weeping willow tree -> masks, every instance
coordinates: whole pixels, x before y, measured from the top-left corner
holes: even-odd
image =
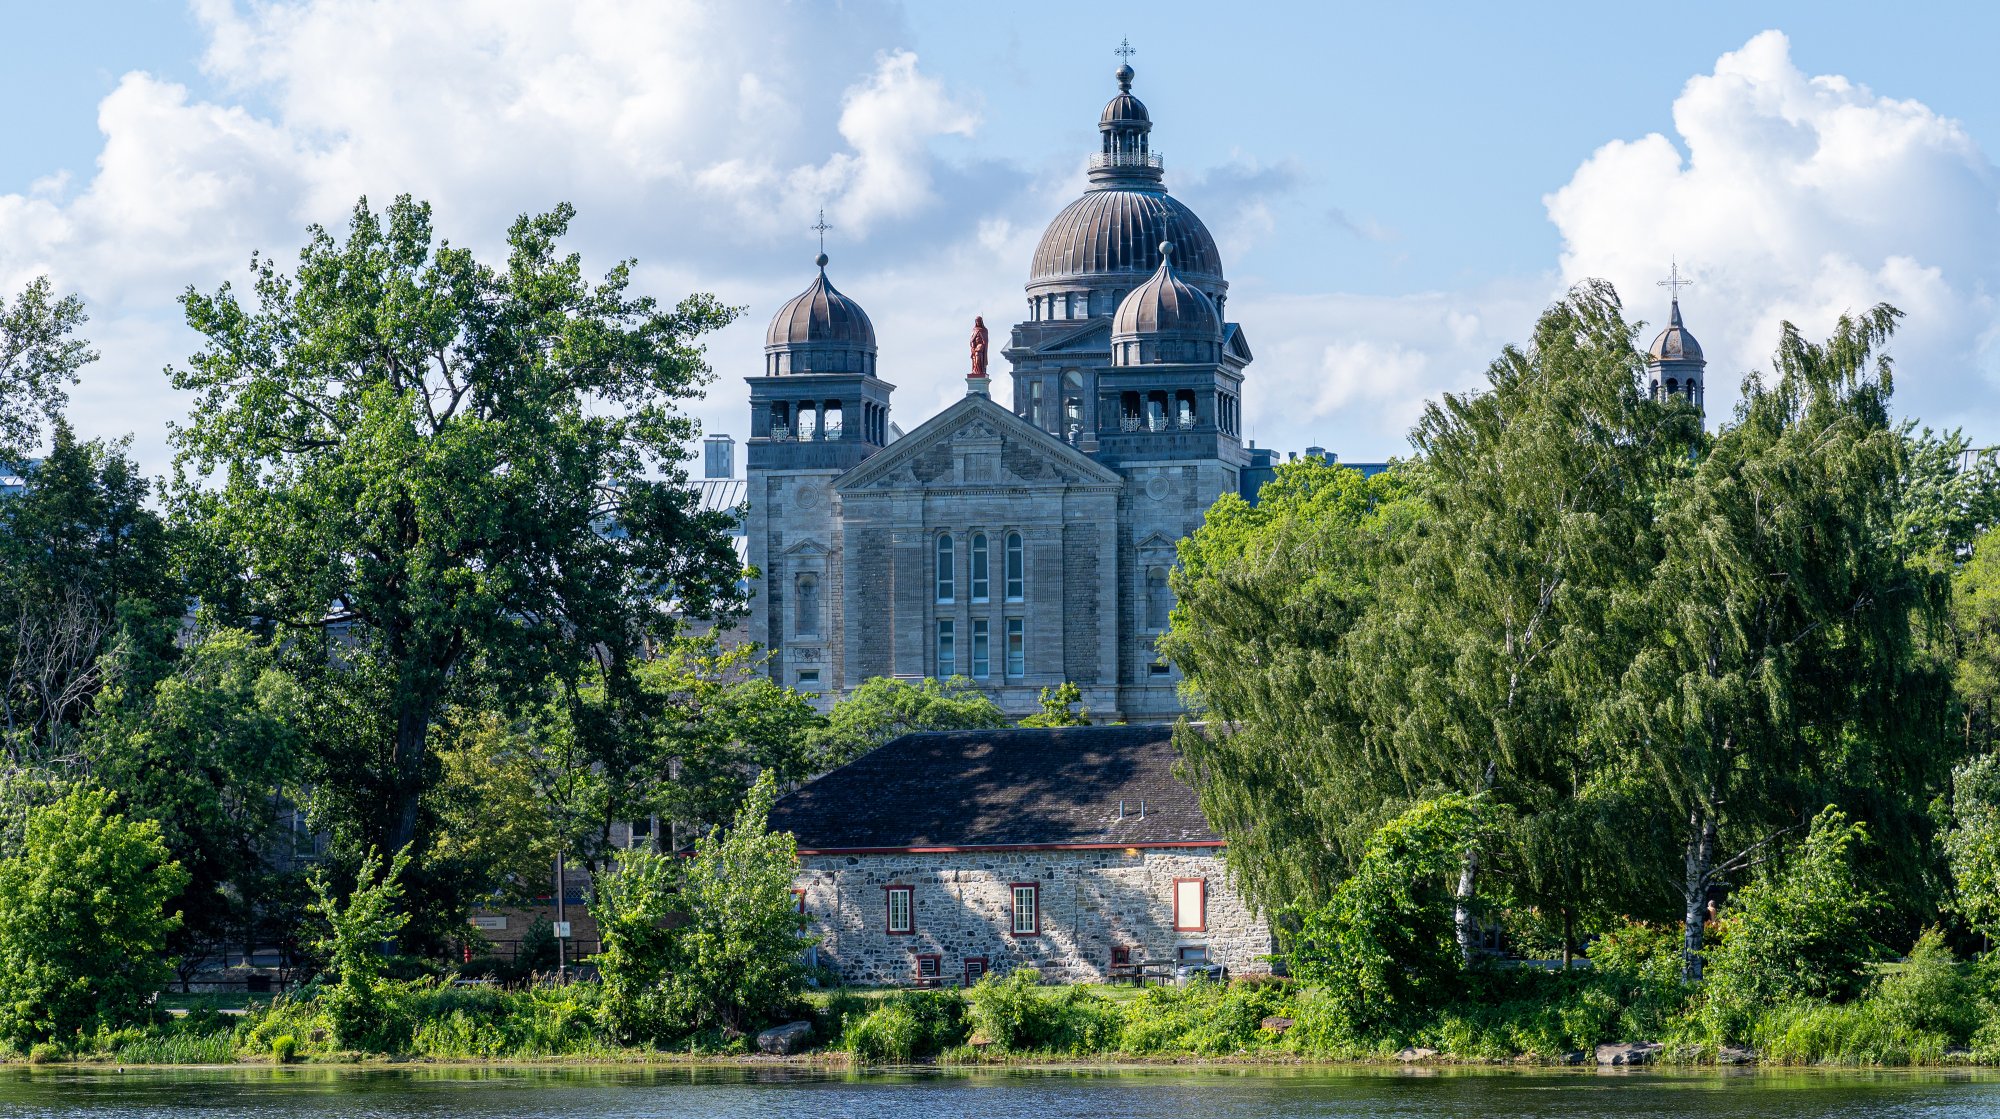
[[[1899,314],[1884,304],[1857,318],[1843,317],[1827,343],[1812,343],[1784,323],[1772,378],[1748,377],[1733,421],[1715,437],[1694,473],[1668,494],[1660,521],[1664,550],[1643,593],[1654,637],[1641,648],[1619,688],[1619,704],[1663,794],[1681,822],[1684,975],[1701,977],[1706,909],[1712,890],[1770,857],[1830,801],[1869,821],[1877,845],[1877,879],[1921,895],[1930,829],[1923,806],[1947,779],[1946,680],[1936,659],[1920,655],[1920,633],[1942,622],[1944,572],[1910,561],[1895,532],[1906,443],[1890,419],[1891,366],[1881,353]]]
[[[1582,284],[1540,318],[1529,346],[1508,348],[1489,366],[1485,390],[1434,402],[1411,436],[1419,459],[1374,480],[1335,467],[1287,467],[1254,509],[1226,497],[1183,548],[1175,587],[1180,603],[1162,647],[1183,671],[1206,728],[1181,733],[1187,766],[1253,895],[1280,900],[1324,898],[1371,827],[1414,799],[1448,792],[1486,799],[1506,810],[1510,891],[1538,904],[1550,896],[1575,904],[1595,889],[1588,861],[1556,865],[1575,845],[1536,838],[1541,826],[1587,829],[1602,807],[1565,815],[1602,767],[1591,713],[1633,639],[1613,615],[1620,588],[1641,580],[1658,545],[1652,535],[1652,496],[1688,462],[1699,420],[1685,403],[1653,401],[1643,389],[1644,360],[1608,284]],[[1464,851],[1455,892],[1459,944],[1469,954],[1478,933],[1474,907],[1490,848],[1482,843]]]

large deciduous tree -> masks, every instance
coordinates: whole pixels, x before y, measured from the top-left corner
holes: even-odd
[[[42,424],[58,419],[66,402],[66,386],[75,382],[78,370],[97,356],[75,333],[87,317],[78,296],[55,297],[46,276],[33,280],[11,303],[0,294],[0,473],[8,473],[39,441]]]
[[[315,679],[310,777],[347,849],[414,850],[410,887],[415,912],[428,910],[424,856],[433,837],[424,795],[438,775],[432,732],[453,699],[488,692],[511,705],[545,693],[549,681],[596,661],[615,682],[627,676],[645,638],[674,631],[673,606],[706,617],[732,608],[741,568],[725,536],[727,514],[701,511],[680,463],[695,426],[677,408],[709,379],[699,339],[735,314],[704,294],[667,309],[630,291],[629,262],[590,283],[577,256],[559,250],[574,211],[566,205],[513,223],[504,264],[491,266],[434,235],[430,207],[401,197],[382,214],[358,204],[344,239],[315,226],[294,271],[254,258],[248,300],[228,286],[182,299],[203,347],[171,379],[195,397],[192,421],[176,430],[175,506],[219,558],[204,597],[238,617],[275,629]]]
[[[1830,800],[1869,820],[1884,854],[1878,873],[1914,890],[1928,826],[1923,808],[1945,776],[1943,672],[1915,652],[1918,631],[1944,600],[1935,585],[1944,573],[1916,563],[1895,530],[1905,446],[1889,417],[1890,368],[1878,354],[1898,314],[1885,304],[1858,318],[1843,317],[1828,343],[1811,343],[1785,323],[1773,378],[1747,377],[1735,419],[1714,438],[1693,474],[1668,495],[1660,523],[1664,550],[1645,593],[1651,633],[1622,682],[1619,705],[1683,827],[1684,973],[1701,977],[1705,912],[1712,888],[1763,859],[1783,833],[1803,826]]]
[[[76,764],[83,723],[106,679],[106,652],[121,647],[135,660],[156,664],[164,655],[183,609],[172,574],[168,534],[159,517],[145,506],[148,484],[119,443],[79,440],[59,417],[54,420],[49,453],[23,474],[23,488],[0,503],[0,743],[11,766]]]
[[[1658,546],[1653,529],[1653,497],[1686,462],[1699,434],[1698,415],[1679,398],[1652,399],[1644,389],[1644,359],[1609,284],[1589,281],[1542,314],[1527,348],[1508,347],[1488,368],[1486,390],[1431,403],[1411,437],[1424,463],[1419,509],[1400,547],[1402,557],[1348,646],[1370,669],[1358,677],[1368,729],[1414,784],[1496,799],[1518,811],[1524,826],[1563,818],[1552,810],[1571,797],[1602,760],[1591,752],[1590,713],[1635,635],[1616,621],[1617,591],[1642,579]],[[1470,956],[1477,932],[1474,907],[1483,851],[1469,846],[1461,867],[1456,915],[1461,951]],[[1545,873],[1534,878],[1558,886],[1575,876]]]

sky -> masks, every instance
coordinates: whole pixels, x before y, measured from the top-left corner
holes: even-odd
[[[72,394],[71,420],[86,436],[129,436],[145,469],[168,469],[170,425],[188,410],[163,373],[196,350],[176,298],[244,277],[252,252],[292,260],[313,223],[339,229],[357,201],[411,193],[433,203],[442,235],[491,256],[514,216],[574,203],[572,245],[595,273],[636,258],[636,287],[665,301],[707,290],[745,313],[708,345],[716,379],[690,409],[708,432],[743,435],[766,322],[812,275],[815,213],[826,210],[831,278],[874,318],[897,423],[909,430],[963,391],[964,337],[975,313],[1001,324],[1023,318],[1028,260],[1046,223],[1076,195],[1125,38],[1172,191],[1200,213],[1221,244],[1231,309],[1256,354],[1244,388],[1245,433],[1264,447],[1324,446],[1355,462],[1402,454],[1425,399],[1475,388],[1501,346],[1526,339],[1537,312],[1585,277],[1611,279],[1649,336],[1665,321],[1669,264],[1693,278],[1682,311],[1709,358],[1709,423],[1727,422],[1742,375],[1766,366],[1782,320],[1822,337],[1841,314],[1889,301],[1907,313],[1892,350],[1899,412],[2000,444],[2000,99],[1991,95],[1990,44],[2000,40],[2000,5],[1717,4],[1575,5],[1104,2],[1067,6],[664,0],[299,0],[283,2],[0,2],[0,294],[42,275],[86,300],[99,359]]]

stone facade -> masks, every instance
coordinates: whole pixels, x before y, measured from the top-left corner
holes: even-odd
[[[1012,367],[1012,402],[994,403],[986,377],[968,378],[967,397],[903,436],[888,420],[892,385],[876,377],[876,335],[859,303],[835,289],[824,271],[772,318],[762,372],[750,378],[746,533],[748,562],[757,572],[746,635],[770,650],[772,677],[829,703],[872,677],[969,676],[1012,716],[1036,712],[1042,687],[1074,681],[1095,715],[1135,722],[1167,722],[1182,713],[1177,674],[1154,649],[1172,603],[1167,581],[1177,546],[1222,494],[1240,492],[1249,458],[1239,432],[1244,372],[1252,357],[1240,326],[1223,319],[1227,290],[1215,241],[1195,214],[1166,191],[1146,109],[1132,94],[1129,67],[1099,122],[1103,150],[1090,161],[1089,189],[1049,225],[1030,267],[1025,314],[999,348]],[[1009,579],[1009,541],[1019,538],[1020,580]]]
[[[1000,975],[1020,967],[1038,968],[1046,979],[1067,982],[1104,982],[1116,948],[1128,949],[1132,961],[1175,962],[1192,948],[1237,976],[1268,972],[1273,945],[1269,924],[1243,903],[1229,885],[1219,846],[1140,848],[802,856],[796,883],[819,940],[819,959],[850,983],[900,985],[917,979],[920,957],[935,956],[938,975],[946,982],[965,980],[968,960]],[[1177,882],[1203,882],[1205,901],[1200,929],[1175,929]],[[1017,883],[1037,886],[1038,932],[1034,936],[1013,934],[1013,892]],[[888,890],[909,887],[910,933],[888,932]]]

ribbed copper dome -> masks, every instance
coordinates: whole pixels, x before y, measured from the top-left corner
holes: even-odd
[[[1048,226],[1034,254],[1029,286],[1054,281],[1118,280],[1121,276],[1134,281],[1158,268],[1161,258],[1158,247],[1163,241],[1177,245],[1175,263],[1178,273],[1206,287],[1222,284],[1223,273],[1218,250],[1211,234],[1193,211],[1161,190],[1108,189],[1090,191],[1064,209]]]
[[[1107,104],[1100,117],[1100,125],[1126,122],[1151,122],[1148,111],[1142,102],[1129,92],[1121,92],[1112,98]]]
[[[1684,326],[1677,299],[1673,302],[1668,327],[1657,336],[1648,351],[1649,359],[1653,361],[1684,361],[1705,363],[1702,350],[1697,340]]]
[[[766,336],[767,372],[775,374],[798,373],[873,373],[877,348],[872,322],[858,303],[839,292],[825,275],[826,255],[816,258],[821,271],[807,289],[785,303],[770,322]]]
[[[1176,272],[1173,261],[1175,247],[1164,243],[1161,248],[1162,262],[1151,278],[1133,290],[1120,303],[1113,317],[1112,336],[1114,342],[1149,334],[1167,334],[1205,339],[1220,339],[1221,320],[1214,303],[1207,295],[1183,281]]]

